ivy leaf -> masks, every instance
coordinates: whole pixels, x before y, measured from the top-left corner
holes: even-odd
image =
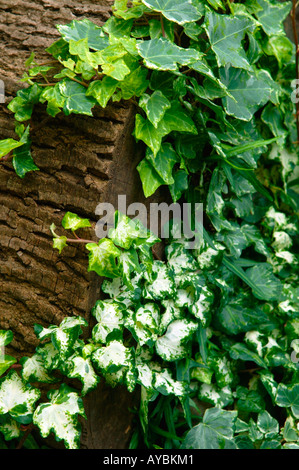
[[[123,99],[127,100],[134,96],[139,97],[145,92],[148,87],[149,83],[147,79],[148,74],[148,70],[145,68],[140,66],[128,74],[123,81],[119,83],[119,87],[121,91],[122,97]]]
[[[8,109],[13,112],[16,120],[21,122],[29,120],[31,118],[34,107],[39,101],[40,96],[42,92],[42,88],[35,84],[27,88],[19,90],[16,97],[8,104]]]
[[[261,263],[253,267],[246,270],[246,274],[251,281],[258,287],[258,291],[253,288],[253,294],[258,298],[264,300],[277,300],[280,298],[282,291],[282,285],[278,278],[274,276],[272,269],[270,265],[266,263]],[[262,292],[262,295],[259,293]]]
[[[130,348],[126,348],[121,341],[113,340],[106,346],[104,346],[95,350],[92,355],[92,359],[100,369],[106,372],[110,373],[118,371],[124,367],[129,369],[132,368],[132,364],[133,360],[132,352]]]
[[[211,11],[206,13],[204,26],[208,35],[212,48],[216,55],[217,61],[219,67],[229,64],[233,67],[241,69],[251,70],[251,66],[247,59],[245,51],[242,45],[242,42],[246,33],[253,30],[255,27],[255,23],[249,18],[245,16],[236,17],[238,16],[221,15]]]
[[[252,72],[228,66],[220,69],[220,78],[227,88],[232,97],[227,96],[222,98],[223,106],[228,114],[245,121],[249,121],[253,116],[256,111],[270,100],[273,91],[266,72],[261,70],[257,76],[254,72]]]
[[[0,431],[4,436],[5,441],[9,441],[13,439],[19,438],[21,433],[20,426],[20,424],[13,419],[7,414],[5,415],[0,415]],[[3,449],[2,445],[1,438],[0,441],[0,449]]]
[[[109,299],[104,301],[98,300],[94,306],[91,311],[92,315],[96,318],[97,322],[92,331],[92,337],[95,342],[100,343],[106,343],[107,336],[115,330],[119,331],[122,327],[124,323],[124,313],[123,309],[120,304],[114,301]]]
[[[167,134],[164,128],[159,127],[156,129],[153,125],[148,119],[144,119],[140,114],[136,114],[135,121],[135,126],[134,135],[137,140],[142,140],[152,151],[156,155],[159,150],[161,146],[163,136]],[[147,167],[149,166],[148,162],[142,160],[143,166],[147,165]]]
[[[70,356],[73,352],[73,348],[79,336],[82,332],[81,327],[83,326],[87,326],[87,323],[85,319],[81,317],[67,317],[63,319],[59,326],[51,325],[47,328],[42,327],[41,325],[35,324],[34,329],[35,333],[40,340],[50,338],[52,342],[55,347],[59,352],[62,360]]]
[[[291,409],[295,417],[295,418],[299,418],[299,383],[292,386],[287,386],[281,383],[278,386],[275,401],[277,404],[279,406],[287,408],[291,407]]]
[[[111,278],[119,276],[119,268],[116,263],[116,258],[121,254],[120,250],[116,247],[112,241],[106,238],[102,238],[98,243],[90,243],[86,244],[86,249],[89,250],[89,262],[88,271],[94,271],[100,276],[110,277]]]
[[[160,90],[156,90],[152,95],[144,94],[141,97],[139,101],[139,105],[145,112],[149,121],[153,124],[156,129],[159,123],[163,117],[165,113],[165,111],[171,107],[171,104],[167,98],[163,94]]]
[[[85,96],[91,96],[95,98],[101,107],[105,108],[107,106],[108,102],[113,95],[119,83],[119,81],[109,76],[105,76],[102,80],[96,80],[90,83]]]
[[[158,335],[159,327],[160,315],[158,307],[156,304],[149,302],[143,306],[138,308],[133,314],[128,316],[125,323],[126,328],[127,328],[131,331],[135,338],[141,346],[145,345],[152,346],[157,339]]]
[[[187,449],[218,449],[234,447],[232,443],[234,432],[234,428],[237,417],[237,411],[228,411],[217,408],[210,408],[205,411],[202,423],[192,428],[187,434],[182,444],[182,448]]]
[[[19,360],[22,365],[22,377],[24,381],[29,382],[55,383],[57,381],[56,378],[50,376],[45,366],[43,356],[39,354],[35,354],[30,357],[23,357]]]
[[[278,421],[274,418],[266,411],[266,410],[258,414],[257,425],[260,431],[267,437],[271,438],[278,434],[279,430],[279,425]]]
[[[78,414],[86,418],[82,400],[71,388],[64,384],[63,383],[59,390],[51,390],[47,395],[51,402],[40,404],[36,409],[33,416],[33,423],[39,427],[42,437],[47,437],[52,432],[54,433],[57,440],[63,440],[67,449],[78,449],[80,445],[80,435],[81,427],[78,418]]]
[[[147,272],[145,275],[147,281],[144,286],[144,298],[149,299],[157,300],[161,300],[165,298],[170,298],[174,295],[175,291],[175,286],[173,274],[162,261],[155,261],[152,266],[152,271],[150,277]]]
[[[90,221],[88,219],[84,219],[80,217],[76,214],[71,212],[66,212],[62,220],[62,224],[63,228],[72,230],[73,232],[79,229],[80,228],[91,227]]]
[[[107,36],[102,31],[102,29],[90,20],[86,18],[82,20],[72,20],[69,24],[65,25],[57,25],[57,28],[64,40],[69,43],[71,41],[78,41],[87,38],[89,48],[94,50],[99,51],[109,46],[109,40]]]
[[[29,137],[29,125],[22,135],[20,141],[23,145],[20,147],[14,149],[13,154],[13,166],[18,176],[22,178],[29,172],[39,170],[39,169],[35,164],[32,157],[30,149],[31,145],[31,141]]]
[[[188,65],[194,62],[201,60],[203,54],[192,48],[186,49],[178,46],[164,38],[160,38],[139,42],[137,45],[138,52],[144,60],[147,67],[152,69],[176,71],[178,68],[177,64],[184,65]]]
[[[177,23],[181,25],[191,22],[194,22],[200,19],[202,15],[192,4],[190,0],[141,0],[145,5],[152,10],[160,12],[169,20]]]
[[[82,114],[92,116],[92,112],[91,110],[94,106],[96,102],[94,98],[90,96],[86,96],[86,88],[82,85],[69,79],[65,79],[59,82],[59,90],[61,94],[65,99],[63,107],[64,114],[68,116],[72,113],[77,114]]]
[[[246,3],[248,3],[252,9],[253,14],[254,14],[262,26],[265,32],[270,36],[277,34],[284,34],[283,22],[287,16],[290,12],[292,5],[292,3],[288,1],[281,3],[275,3],[275,4],[268,0],[258,0],[254,1],[250,0]]]
[[[179,158],[175,151],[170,143],[166,142],[167,143],[162,143],[161,147],[156,156],[147,148],[146,154],[146,158],[151,164],[162,180],[163,178],[164,184],[174,184],[174,179],[172,173],[174,165],[179,161]]]
[[[133,245],[136,240],[140,238],[146,240],[149,235],[147,230],[140,224],[138,224],[127,216],[123,214],[116,210],[115,215],[115,228],[111,228],[108,233],[109,238],[113,241],[114,244],[126,250],[130,249]]]
[[[83,385],[82,392],[82,396],[85,396],[87,393],[95,388],[99,382],[100,378],[96,374],[93,367],[90,359],[81,357],[79,354],[73,354],[63,365],[63,370],[66,375],[71,378],[77,378]]]
[[[231,357],[236,360],[239,359],[245,361],[253,361],[259,366],[263,368],[267,369],[266,363],[264,361],[259,355],[245,346],[244,344],[240,343],[235,343],[230,347],[229,352]]]
[[[18,361],[13,357],[9,355],[4,354],[5,348],[5,346],[9,344],[12,341],[13,337],[13,332],[10,330],[0,330],[0,377],[7,369],[11,368],[9,367]]]
[[[246,298],[242,297],[233,299],[216,313],[216,317],[224,331],[229,334],[236,334],[262,328],[269,325],[269,329],[273,328],[273,325],[266,314],[261,309],[256,306],[254,307],[250,306],[246,307]]]
[[[176,320],[170,323],[165,334],[157,339],[155,346],[157,354],[167,361],[171,362],[182,358],[188,355],[187,343],[191,338],[193,334],[198,328],[198,324],[192,321],[185,319],[180,320]]]
[[[32,416],[34,410],[35,402],[39,399],[41,394],[39,390],[33,388],[22,380],[15,370],[10,370],[6,376],[0,379],[0,415],[8,413],[15,420],[23,424],[27,424],[31,422]]]
[[[122,277],[125,284],[130,288],[135,289],[131,281],[132,276],[137,273],[141,273],[141,268],[139,262],[137,251],[134,249],[130,249],[125,252],[121,253],[118,259],[121,272],[122,272]]]
[[[23,142],[17,141],[13,139],[5,139],[0,141],[0,158],[1,158],[5,156],[13,150],[23,145]]]

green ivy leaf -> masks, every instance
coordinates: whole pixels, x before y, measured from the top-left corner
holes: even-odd
[[[50,390],[47,395],[51,402],[40,404],[34,412],[33,422],[40,430],[42,437],[46,437],[52,432],[54,433],[57,440],[63,440],[67,449],[78,449],[80,445],[80,435],[81,427],[78,418],[78,414],[86,418],[83,405],[82,400],[75,391],[63,383],[59,390]]]
[[[57,28],[61,35],[64,40],[69,43],[71,41],[78,41],[87,38],[89,48],[94,50],[99,51],[109,46],[109,40],[107,36],[102,31],[101,27],[98,26],[90,20],[86,18],[82,20],[72,20],[69,24],[65,25],[57,25]]]
[[[62,226],[67,230],[72,230],[73,232],[81,228],[91,227],[90,221],[86,218],[84,219],[80,217],[76,214],[71,212],[66,212],[62,220]]]
[[[86,249],[89,250],[89,260],[88,271],[94,271],[100,276],[110,277],[111,278],[119,276],[119,268],[116,263],[116,258],[121,254],[120,250],[116,247],[112,241],[106,238],[102,238],[98,243],[89,243],[86,245]]]
[[[217,408],[211,408],[206,410],[203,419],[202,423],[192,428],[187,434],[182,444],[182,448],[187,449],[218,449],[235,447],[232,442],[234,434],[234,428],[237,417],[237,411],[228,411]]]
[[[283,407],[288,408],[290,407],[295,418],[299,418],[299,384],[292,385],[288,386],[281,383],[278,386],[275,401],[277,405]]]
[[[178,156],[170,143],[166,142],[162,144],[160,149],[157,153],[155,157],[148,147],[146,153],[146,158],[151,164],[159,176],[163,180],[165,184],[169,185],[174,184],[174,179],[172,174],[174,166],[179,160]]]
[[[152,95],[144,94],[141,97],[139,101],[139,105],[145,112],[149,121],[153,124],[156,129],[159,123],[163,117],[165,113],[165,111],[171,107],[171,104],[167,98],[163,94],[160,90],[156,90]]]
[[[274,276],[273,272],[270,265],[266,263],[261,263],[253,267],[246,270],[246,274],[251,281],[258,287],[259,291],[258,293],[254,288],[252,293],[258,298],[265,300],[279,300],[282,292],[282,285],[278,278]],[[262,292],[262,296],[261,296],[259,292]]]
[[[86,88],[82,85],[67,78],[58,83],[60,84],[58,85],[60,94],[65,98],[63,107],[63,111],[68,117],[71,113],[92,116],[92,112],[91,110],[94,106],[96,102],[94,98],[90,96],[86,96]]]
[[[14,149],[13,154],[13,166],[18,176],[22,178],[29,172],[39,170],[39,169],[35,164],[32,157],[30,149],[31,145],[31,141],[29,137],[29,125],[21,136],[20,141],[23,145],[20,147]]]
[[[211,11],[206,14],[204,26],[208,35],[212,48],[216,55],[217,61],[219,67],[229,64],[233,67],[241,69],[251,70],[251,66],[247,58],[242,42],[246,33],[252,32],[255,27],[255,23],[249,18],[245,16],[237,16],[221,15]]]
[[[273,90],[269,81],[269,77],[265,71],[261,70],[258,75],[253,72],[228,66],[220,69],[220,78],[227,88],[232,97],[227,96],[222,98],[223,106],[228,114],[242,120],[249,121],[253,116],[256,111],[270,100]]]
[[[23,142],[17,141],[13,139],[5,139],[0,141],[0,158],[1,158],[5,156],[13,150],[23,145]]]

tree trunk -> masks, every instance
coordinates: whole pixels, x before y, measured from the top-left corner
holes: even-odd
[[[34,323],[45,325],[58,324],[65,316],[80,315],[87,319],[91,328],[94,322],[89,312],[100,294],[100,278],[94,273],[87,273],[87,250],[82,246],[70,246],[64,249],[61,255],[52,248],[52,239],[49,227],[54,222],[57,227],[61,227],[61,221],[66,211],[72,211],[96,224],[95,208],[99,202],[116,203],[118,194],[126,194],[128,202],[144,202],[139,176],[135,168],[141,157],[140,149],[131,136],[134,123],[134,106],[123,103],[109,106],[104,110],[97,106],[93,117],[65,116],[59,114],[55,119],[48,118],[42,105],[35,111],[31,123],[32,151],[34,159],[40,171],[28,173],[23,180],[17,176],[9,162],[1,163],[0,170],[0,248],[1,257],[0,274],[0,329],[11,329],[15,336],[8,353],[17,357],[33,354],[37,342],[33,329]],[[25,70],[24,62],[34,50],[37,60],[47,60],[46,48],[60,36],[54,25],[68,23],[74,19],[89,18],[100,26],[110,15],[111,0],[71,0],[64,2],[57,0],[20,0],[10,1],[0,0],[0,78],[5,84],[6,103],[0,106],[0,139],[15,137],[13,116],[7,109],[7,104],[22,85],[19,81]],[[138,406],[138,396],[127,392],[121,387],[110,389],[102,381],[98,388],[85,398],[87,420],[83,425],[82,447],[103,449],[126,448],[129,442],[132,418],[129,407]],[[84,237],[97,241],[93,228],[84,231]],[[62,235],[63,229],[56,229]]]

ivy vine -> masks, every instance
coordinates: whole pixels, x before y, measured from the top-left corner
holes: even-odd
[[[65,318],[60,325],[34,326],[40,344],[32,357],[23,357],[18,365],[13,357],[4,355],[0,364],[0,441],[0,447],[35,445],[28,433],[36,426],[43,438],[52,433],[69,448],[80,447],[80,416],[85,417],[82,397],[97,386],[101,378],[113,386],[122,383],[131,391],[140,388],[141,404],[136,413],[136,426],[129,448],[231,448],[240,449],[299,448],[299,390],[297,353],[299,349],[298,260],[298,95],[291,82],[298,77],[298,40],[295,28],[295,45],[286,37],[283,22],[291,12],[294,24],[296,3],[271,0],[243,0],[236,2],[217,0],[135,0],[128,6],[127,0],[115,0],[111,17],[101,28],[86,18],[57,26],[61,38],[46,49],[51,58],[47,63],[37,64],[33,52],[26,63],[27,70],[21,80],[27,84],[8,105],[15,118],[17,139],[0,140],[0,161],[11,161],[17,175],[23,178],[28,172],[38,170],[30,150],[30,121],[35,105],[41,102],[52,119],[59,113],[91,116],[94,106],[106,107],[109,102],[129,100],[136,106],[134,138],[144,143],[144,157],[137,167],[146,198],[166,184],[174,202],[204,203],[204,227],[196,227],[203,236],[198,238],[196,248],[190,250],[189,239],[174,237],[176,226],[172,225],[162,261],[153,255],[153,247],[160,240],[139,222],[116,211],[115,226],[103,240],[95,241],[79,237],[75,232],[90,226],[90,221],[67,211],[62,221],[63,229],[72,231],[76,238],[69,238],[52,224],[53,247],[61,252],[70,243],[85,243],[88,254],[88,270],[106,278],[101,287],[106,299],[97,301],[92,311],[95,321],[91,337],[84,342],[81,336],[87,320],[77,316]],[[14,332],[0,330],[0,350],[12,341]],[[44,403],[37,382],[53,384]],[[62,382],[61,376],[82,382],[81,392]]]

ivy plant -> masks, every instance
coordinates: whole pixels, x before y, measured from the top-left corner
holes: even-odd
[[[30,148],[30,120],[36,104],[42,104],[53,119],[59,113],[92,116],[93,107],[128,99],[136,109],[134,138],[144,143],[144,156],[137,167],[145,196],[151,196],[161,186],[166,185],[174,202],[204,203],[204,226],[193,217],[198,243],[191,250],[188,238],[175,238],[175,224],[171,228],[163,259],[157,259],[152,248],[160,240],[138,222],[116,211],[115,224],[106,237],[96,241],[78,237],[75,232],[90,227],[90,221],[68,211],[62,219],[62,228],[77,236],[70,239],[52,224],[53,247],[63,256],[70,243],[85,243],[88,257],[88,269],[103,277],[102,295],[93,308],[94,324],[90,338],[84,341],[80,336],[87,320],[80,317],[66,317],[60,325],[34,326],[40,343],[33,357],[20,360],[21,370],[18,374],[13,358],[5,355],[0,367],[0,429],[7,443],[22,436],[22,426],[35,425],[46,438],[51,432],[69,448],[80,447],[80,417],[85,418],[82,399],[102,379],[112,386],[123,384],[131,391],[139,389],[141,398],[130,448],[146,445],[150,448],[190,448],[279,449],[299,448],[298,359],[299,345],[298,264],[298,150],[299,132],[297,99],[293,100],[292,80],[298,77],[297,34],[294,30],[295,46],[286,35],[282,24],[289,14],[295,19],[296,3],[271,0],[243,0],[236,2],[217,0],[134,0],[129,6],[127,0],[116,0],[109,20],[101,27],[85,19],[57,26],[61,37],[46,50],[51,57],[48,64],[38,65],[32,53],[26,64],[27,70],[22,79],[27,84],[8,105],[15,118],[17,139],[0,140],[0,158],[4,161],[11,159],[17,174],[22,178],[30,171],[37,170]],[[39,389],[31,384],[39,382],[53,384],[46,403],[40,401]],[[61,382],[61,376],[81,382],[81,392]],[[10,343],[13,332],[1,331],[0,346]]]

